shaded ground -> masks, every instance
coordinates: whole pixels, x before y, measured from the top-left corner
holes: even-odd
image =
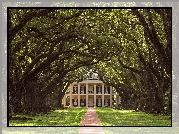
[[[155,116],[152,114],[147,114],[143,112],[136,112],[132,110],[117,110],[110,108],[95,108],[90,107],[88,112],[86,112],[88,108],[71,108],[63,110],[56,110],[50,113],[45,114],[31,115],[19,115],[13,116],[13,117],[9,122],[9,126],[171,126],[171,119],[169,116],[165,116],[159,115],[160,116]]]
[[[87,110],[87,108],[68,108],[70,109],[60,110],[56,110],[50,113],[45,114],[31,115],[24,115],[20,114],[13,117],[9,122],[9,126],[79,126],[80,123],[83,117]]]
[[[170,116],[165,116],[159,115],[155,116],[152,114],[147,114],[143,112],[136,112],[132,110],[117,110],[110,108],[96,108],[96,111],[101,121],[103,126],[171,126],[171,120]]]

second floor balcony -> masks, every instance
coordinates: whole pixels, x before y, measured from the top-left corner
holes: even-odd
[[[111,94],[110,91],[110,87],[108,86],[104,87],[104,89],[102,92],[102,87],[96,87],[96,91],[94,88],[95,87],[92,87],[88,88],[88,92],[86,92],[86,87],[84,86],[80,87],[80,91],[78,88],[78,86],[74,86],[72,90],[72,94],[87,94],[85,93],[91,94],[95,94],[93,93],[99,94],[99,95],[103,93],[104,95],[108,95]],[[114,92],[115,91],[112,91],[112,95]]]
[[[88,94],[94,94],[94,91],[88,91]]]

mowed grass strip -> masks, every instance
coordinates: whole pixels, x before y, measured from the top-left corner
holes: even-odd
[[[67,108],[69,109],[60,110],[56,110],[48,114],[40,114],[33,116],[28,115],[24,115],[20,114],[15,116],[15,117],[19,117],[23,118],[24,117],[28,118],[32,118],[32,120],[10,120],[9,122],[9,126],[79,126],[80,123],[83,117],[87,110],[87,108]]]
[[[160,116],[155,116],[152,114],[147,114],[143,112],[136,112],[133,110],[116,110],[112,108],[95,108],[99,118],[102,123],[103,126],[171,126],[171,120],[169,116],[164,116],[158,115]]]

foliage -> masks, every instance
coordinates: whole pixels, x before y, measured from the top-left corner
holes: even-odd
[[[115,87],[117,91],[122,98],[122,104],[131,104],[135,107],[141,110],[146,112],[153,113],[157,112],[171,114],[171,63],[171,43],[171,9],[161,9],[157,10],[153,9],[141,9],[137,10],[133,9],[131,10],[124,10],[120,12],[114,11],[115,16],[120,16],[120,18],[114,18],[114,20],[118,20],[114,26],[111,30],[113,32],[112,36],[118,39],[118,43],[114,52],[115,56],[112,57],[110,61],[106,62],[100,62],[97,67],[100,77],[102,81]],[[168,110],[163,109],[166,106]]]
[[[38,101],[33,101],[35,102],[28,106],[32,108],[35,104],[37,107],[44,104],[42,102],[49,98],[50,94],[56,92],[56,97],[61,100],[67,89],[69,85],[75,78],[71,77],[70,75],[75,76],[75,72],[71,72],[76,70],[76,74],[79,67],[86,66],[97,63],[99,59],[104,59],[105,55],[97,57],[97,53],[91,54],[94,44],[91,44],[91,39],[88,39],[87,35],[89,35],[91,30],[90,25],[88,21],[92,18],[89,16],[97,14],[97,10],[87,10],[87,11],[75,9],[63,10],[57,10],[43,9],[39,10],[33,9],[9,9],[9,42],[10,86],[10,98],[11,96],[10,104],[13,108],[12,109],[15,113],[22,112],[23,108],[30,112],[33,109],[26,108],[26,104],[30,103],[32,97],[35,90],[37,94],[42,94]],[[100,58],[94,61],[94,57]],[[60,106],[60,101],[59,101],[57,106]],[[95,37],[92,33],[91,38]],[[93,22],[92,25],[96,25]],[[70,79],[70,77],[74,79]],[[33,87],[33,91],[31,90]]]
[[[171,114],[171,24],[171,9],[167,8],[165,9],[38,9],[9,9],[9,45],[8,49],[9,55],[9,80],[10,108],[16,114],[26,112],[37,112],[38,107],[61,107],[61,101],[65,93],[68,91],[70,83],[83,80],[87,71],[91,69],[98,73],[100,80],[114,87],[122,98],[122,104],[128,104],[123,106],[124,109],[127,109],[129,103],[132,108],[149,113],[154,113]]]

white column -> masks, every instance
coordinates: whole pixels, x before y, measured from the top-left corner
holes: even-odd
[[[110,86],[110,107],[112,107],[112,86]]]
[[[102,84],[102,107],[104,107],[104,84]]]
[[[64,107],[64,96],[62,100],[63,105]]]
[[[72,107],[72,94],[73,86],[74,85],[70,84],[70,107]]]
[[[65,99],[65,95],[64,95],[62,100],[63,106],[65,106],[65,102],[63,101],[65,101],[64,97]]]
[[[63,100],[63,105],[65,108],[66,104],[66,95],[64,95]]]
[[[96,107],[96,84],[94,84],[94,107]]]
[[[78,107],[80,107],[80,84],[78,82]]]
[[[86,107],[88,107],[88,83],[86,83]]]

